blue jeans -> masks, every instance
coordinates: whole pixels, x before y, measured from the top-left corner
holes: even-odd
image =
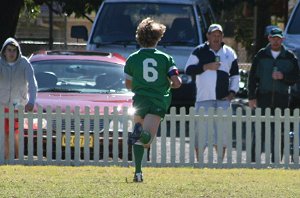
[[[195,102],[195,108],[196,114],[200,114],[199,113],[201,107],[205,109],[205,113],[207,114],[209,108],[214,108],[215,110],[215,111],[219,108],[224,108],[222,109],[227,110],[229,107],[230,109],[230,101],[226,100],[209,100],[205,101]],[[197,120],[195,123],[195,146],[196,150],[198,148],[199,136],[200,130],[199,132],[198,126],[199,124]],[[226,128],[224,125],[223,130],[223,137],[222,139],[223,147],[226,147],[227,143],[227,135]],[[213,127],[214,137],[214,145],[217,145],[217,125],[215,121]],[[208,142],[208,124],[206,121],[205,126],[206,130],[204,131],[205,133],[205,146],[207,146]]]

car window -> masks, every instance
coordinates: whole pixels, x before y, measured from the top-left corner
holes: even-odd
[[[53,60],[49,61],[40,61],[32,63],[35,73],[38,84],[39,91],[61,91],[90,93],[107,92],[127,92],[129,91],[125,88],[125,84],[123,72],[123,68],[114,64],[110,63],[104,63],[93,61],[64,60],[63,60]]]
[[[300,3],[298,3],[297,8],[295,8],[294,14],[291,19],[287,32],[289,34],[300,34]]]
[[[198,44],[197,28],[195,24],[195,18],[192,5],[174,4],[143,3],[142,3],[106,3],[103,7],[97,23],[102,25],[95,25],[96,28],[92,36],[91,42],[95,44],[112,44],[110,43],[119,44],[136,44],[135,35],[136,28],[137,26],[143,18],[150,17],[166,25],[167,29],[165,35],[160,43],[168,45],[176,45],[180,44],[194,46]]]

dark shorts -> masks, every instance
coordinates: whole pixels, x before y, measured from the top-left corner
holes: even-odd
[[[143,96],[139,96],[135,95],[133,98],[133,105],[136,110],[135,115],[141,116],[143,118],[148,114],[152,114],[160,116],[161,118],[165,118],[164,117],[167,112],[168,111],[164,108],[164,104],[157,104],[159,103],[157,100]]]

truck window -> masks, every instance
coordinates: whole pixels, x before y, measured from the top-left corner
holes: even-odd
[[[287,31],[288,34],[300,34],[300,3],[298,3],[297,7],[294,13],[293,18],[291,18],[291,21]]]
[[[195,16],[193,12],[193,8],[191,5],[173,4],[140,3],[106,3],[103,7],[97,23],[102,25],[95,24],[95,30],[92,36],[91,43],[96,44],[118,44],[122,45],[131,44],[136,44],[135,35],[136,28],[142,19],[149,17],[166,25],[167,29],[163,38],[158,45],[174,45],[195,46],[199,44],[199,36],[198,38]]]
[[[200,31],[202,35],[203,42],[207,40],[206,37],[206,33],[210,24],[214,23],[215,22],[215,18],[212,11],[210,6],[206,6],[202,5],[201,7],[199,6],[197,6],[197,11],[198,17],[200,24]]]

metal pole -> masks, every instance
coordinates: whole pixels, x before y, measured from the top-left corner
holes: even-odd
[[[50,3],[49,7],[48,5],[49,13],[49,49],[52,50],[53,48],[53,14],[52,10],[53,4],[53,0],[51,0]]]

